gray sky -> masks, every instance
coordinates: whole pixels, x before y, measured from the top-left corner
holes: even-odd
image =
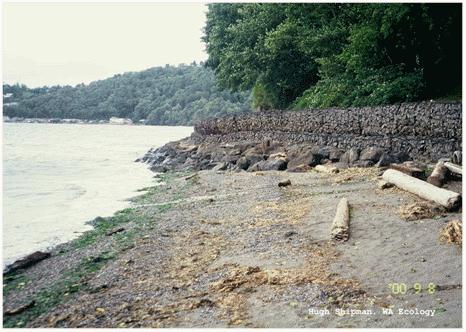
[[[3,83],[23,83],[31,87],[60,84],[75,85],[109,77],[118,73],[141,70],[159,65],[198,62],[207,58],[201,38],[207,8],[204,4],[188,3],[184,4],[144,3],[133,4],[119,3],[49,3],[45,4],[33,3],[8,3],[3,5]]]

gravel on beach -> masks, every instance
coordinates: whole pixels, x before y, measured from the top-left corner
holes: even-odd
[[[108,230],[92,245],[72,250],[67,244],[55,248],[51,257],[24,271],[24,284],[4,293],[4,310],[12,310],[33,300],[43,290],[52,288],[85,258],[92,258],[100,266],[78,281],[87,285],[69,293],[49,310],[17,326],[36,327],[349,327],[462,327],[462,253],[460,247],[439,241],[439,233],[450,220],[461,219],[461,212],[449,213],[442,211],[425,219],[405,220],[399,214],[400,206],[423,202],[420,198],[396,188],[379,189],[377,185],[379,171],[375,168],[348,168],[337,174],[281,172],[277,171],[257,172],[201,171],[189,178],[179,175],[161,184],[142,200],[135,200],[135,208],[141,211],[144,227],[140,228],[134,220],[120,226],[124,229],[107,236]],[[345,196],[350,206],[350,235],[347,243],[330,242],[330,229],[338,201]],[[114,250],[117,246],[123,249],[103,262],[95,258],[102,254]],[[136,235],[122,248],[121,241],[133,230]],[[277,186],[280,182],[289,180],[291,185]]]

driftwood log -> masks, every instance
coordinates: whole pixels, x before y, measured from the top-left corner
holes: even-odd
[[[21,269],[25,269],[32,266],[41,261],[50,257],[51,255],[50,253],[46,252],[37,251],[23,258],[16,261],[12,264],[6,267],[6,268],[3,273],[5,274],[7,273],[11,273]]]
[[[35,301],[33,300],[29,302],[13,309],[5,311],[3,315],[10,316],[19,314],[32,307],[35,305]]]
[[[445,165],[445,161],[439,160],[441,161],[438,161],[434,169],[431,174],[427,179],[427,182],[438,187],[440,187],[445,183],[448,173],[448,169]]]
[[[457,175],[462,175],[462,166],[449,162],[445,162],[444,164],[447,169],[452,173],[453,173]]]
[[[414,163],[410,161],[400,164],[390,164],[389,169],[393,169],[406,174],[413,177],[419,178],[423,178],[424,176],[424,171],[418,167],[415,163]]]
[[[402,189],[417,195],[422,198],[440,204],[449,210],[453,210],[459,207],[461,203],[461,195],[457,193],[441,188],[439,188],[429,183],[415,178],[398,171],[390,169],[385,171],[382,177],[386,181],[392,183]]]
[[[347,198],[342,198],[338,204],[334,220],[333,221],[331,229],[331,239],[338,241],[344,241],[348,240],[349,236],[349,207]]]

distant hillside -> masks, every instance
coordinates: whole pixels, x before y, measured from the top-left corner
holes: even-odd
[[[237,113],[243,113],[251,110],[250,92],[243,92],[237,93],[220,90],[217,86],[213,71],[202,66],[193,64],[188,65],[157,67],[139,72],[132,72],[114,76],[104,80],[93,82],[87,85],[81,84],[75,87],[67,86],[55,86],[30,89],[23,85],[3,85],[3,114],[10,117],[47,118],[71,118],[97,120],[107,120],[111,117],[131,118],[134,122],[145,118],[148,124],[161,125],[189,125],[198,120],[210,117],[217,117]]]

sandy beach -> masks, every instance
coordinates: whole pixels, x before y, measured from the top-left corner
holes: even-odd
[[[399,212],[401,206],[423,202],[420,198],[395,188],[380,190],[376,184],[381,171],[376,168],[351,168],[336,174],[275,172],[229,172],[201,171],[197,173],[169,173],[158,176],[160,183],[133,200],[134,207],[118,212],[114,217],[95,221],[95,228],[74,241],[56,248],[51,257],[20,273],[6,276],[4,288],[4,312],[26,307],[20,314],[4,315],[4,326],[29,327],[368,327],[461,327],[462,278],[461,250],[458,246],[441,242],[438,234],[448,221],[462,218],[460,213],[441,212],[427,219],[408,221],[402,219]],[[338,201],[343,197],[348,198],[351,216],[349,241],[342,243],[330,242],[330,228]],[[278,181],[291,180],[291,186],[278,187]],[[461,184],[453,182],[450,189],[461,191]]]

